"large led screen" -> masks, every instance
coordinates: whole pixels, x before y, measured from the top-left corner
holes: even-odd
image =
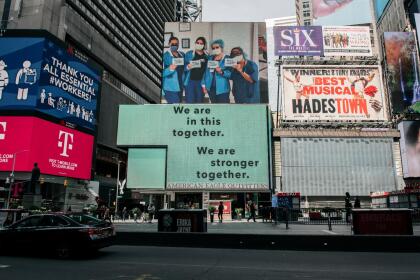
[[[65,49],[56,42],[44,37],[1,37],[0,42],[0,111],[12,111],[31,110],[38,111],[81,127],[94,130],[96,126],[97,108],[97,102],[99,94],[101,76],[100,69],[80,60],[72,52],[72,48]]]
[[[170,22],[165,24],[165,31],[163,57],[162,88],[162,103],[213,104],[229,103],[234,104],[249,104],[268,103],[267,82],[267,50],[265,24],[248,22],[244,23],[222,23],[218,22],[210,23],[186,23]]]
[[[135,152],[138,148],[167,148],[166,180],[166,190],[243,190],[269,190],[270,165],[268,107],[264,105],[182,105],[124,105],[120,106],[118,133],[118,145],[129,148],[129,163],[136,162],[144,157]],[[128,186],[135,188],[144,188],[149,186],[140,180],[128,181]],[[139,168],[129,167],[128,172],[141,172]],[[156,161],[152,156],[149,166],[155,165]],[[128,174],[128,178],[136,178],[136,175]],[[131,120],[142,120],[137,123]]]
[[[37,162],[42,174],[47,174],[82,179],[90,179],[91,175],[92,155],[93,151],[94,137],[90,135],[34,117],[0,117],[0,171],[11,171],[13,168],[13,158],[16,154],[14,171],[31,172],[34,162]]]

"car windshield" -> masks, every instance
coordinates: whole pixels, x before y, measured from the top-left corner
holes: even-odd
[[[95,225],[104,223],[105,222],[92,216],[87,215],[83,214],[69,214],[66,216],[81,224],[86,225]]]

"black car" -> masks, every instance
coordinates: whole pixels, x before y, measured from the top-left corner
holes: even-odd
[[[0,252],[6,251],[12,251],[16,252],[25,251],[45,252],[47,250],[55,253],[58,257],[65,258],[75,252],[92,251],[112,245],[115,239],[115,228],[109,223],[90,217],[97,222],[89,224],[84,224],[62,214],[41,214],[27,217],[19,221],[0,230]]]

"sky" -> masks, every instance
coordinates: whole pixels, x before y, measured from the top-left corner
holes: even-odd
[[[203,15],[203,21],[228,22],[263,22],[266,20],[264,19],[291,16],[296,16],[295,4],[295,0],[202,0],[203,10],[202,17]]]

